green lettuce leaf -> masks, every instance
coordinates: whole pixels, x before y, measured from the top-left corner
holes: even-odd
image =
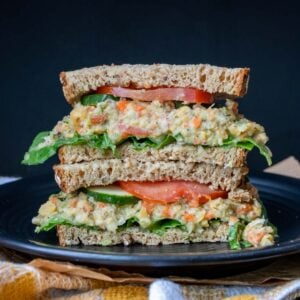
[[[240,242],[241,248],[248,248],[253,246],[250,242],[243,240]]]
[[[54,217],[48,219],[48,222],[45,223],[40,226],[37,226],[35,230],[36,233],[40,233],[42,231],[49,231],[54,228],[58,225],[72,225],[71,223],[62,218],[58,216],[54,216]]]
[[[238,147],[251,151],[254,147],[258,148],[259,151],[262,156],[264,156],[269,166],[272,164],[272,154],[269,148],[265,145],[261,143],[256,142],[254,139],[250,138],[237,139],[235,138],[227,138],[229,139],[223,141],[223,143],[222,147]]]
[[[43,142],[44,142],[45,138],[49,136],[50,132],[51,131],[43,131],[45,132],[40,132],[34,139],[31,146],[30,146],[29,150],[33,150],[34,149],[40,144]]]
[[[83,227],[91,229],[99,230],[99,228],[94,226],[81,225],[75,224],[61,217],[56,215],[51,218],[48,219],[48,221],[41,225],[36,227],[35,232],[48,231],[54,228],[58,225],[65,225],[72,226]],[[162,219],[151,224],[147,229],[150,231],[160,235],[163,235],[168,229],[173,228],[179,228],[183,230],[185,229],[185,226],[180,222],[176,220],[172,219]],[[139,221],[137,217],[132,217],[127,220],[123,225],[119,226],[119,229],[124,229],[137,225],[139,225]]]
[[[180,221],[172,219],[162,219],[151,224],[148,228],[148,230],[159,235],[163,235],[168,229],[173,228],[179,228],[183,230],[185,229],[185,227]]]
[[[221,224],[222,223],[220,219],[213,219],[209,221],[209,225],[213,227],[211,228],[217,229]]]
[[[121,98],[106,94],[89,94],[91,95],[86,95],[82,97],[80,102],[81,102],[82,105],[87,106],[91,105],[95,105],[98,103],[103,102],[107,100],[112,100],[117,101]]]
[[[54,228],[58,225],[77,226],[75,227],[86,228],[92,230],[99,230],[99,227],[95,226],[90,226],[82,224],[82,225],[72,223],[70,221],[60,217],[61,216],[54,216],[51,218],[49,218],[47,222],[41,225],[36,227],[35,232],[38,233],[42,232],[43,231],[49,231]]]
[[[127,219],[125,223],[117,228],[123,230],[131,227],[137,225],[139,225],[139,219],[136,217],[132,217],[128,219]]]
[[[25,154],[22,164],[29,165],[35,165],[40,164],[44,162],[51,157],[54,156],[59,148],[64,145],[72,145],[85,144],[91,147],[97,148],[103,150],[111,149],[115,155],[116,150],[116,146],[110,139],[106,133],[101,135],[95,135],[81,136],[77,134],[70,138],[59,138],[55,140],[53,144],[45,146],[40,148],[38,147],[50,134],[50,132],[42,132],[37,135],[29,149]]]
[[[44,142],[45,138],[50,137],[50,132],[40,132],[35,138],[29,149],[25,154],[22,164],[31,165],[41,164],[51,157],[54,156],[59,148],[64,145],[73,145],[84,144],[97,149],[106,150],[110,149],[114,155],[117,155],[117,144],[113,143],[107,133],[99,135],[93,134],[91,135],[81,136],[77,134],[70,138],[58,138],[53,144],[43,147],[39,147],[40,144]],[[149,148],[160,149],[177,141],[182,142],[182,138],[180,134],[175,136],[167,135],[154,138],[143,138],[139,139],[135,137],[129,137],[121,142],[129,141],[133,143],[135,150],[140,151]],[[233,138],[229,138],[223,142],[222,147],[240,147],[249,151],[250,151],[255,147],[259,149],[261,155],[265,157],[270,166],[272,163],[271,158],[272,154],[268,147],[262,144],[258,143],[252,138],[247,138],[240,140]]]
[[[128,138],[133,142],[133,144],[135,149],[138,150],[143,150],[147,148],[152,148],[159,149],[163,148],[163,147],[173,143],[176,141],[176,138],[171,135],[167,135],[157,138],[148,138],[138,139],[135,137]]]
[[[228,241],[229,243],[230,249],[234,250],[238,250],[242,248],[242,243],[241,245],[242,238],[242,234],[245,227],[241,222],[236,222],[235,224],[230,226],[229,229]]]

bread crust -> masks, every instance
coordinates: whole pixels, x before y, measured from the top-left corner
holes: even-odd
[[[209,184],[214,189],[220,188],[229,191],[235,189],[242,184],[245,176],[248,172],[248,167],[233,168],[218,166],[202,163],[187,163],[183,161],[157,161],[153,162],[149,161],[144,162],[128,158],[123,159],[114,159],[98,160],[87,162],[67,165],[61,164],[54,166],[55,176],[56,181],[63,192],[70,193],[79,189],[91,186],[104,185],[108,185],[118,181],[146,181],[181,180],[194,181],[205,184]]]
[[[150,65],[136,64],[137,65],[123,64],[125,65],[105,65],[60,73],[60,80],[62,84],[65,97],[68,102],[73,105],[80,100],[81,96],[93,91],[102,86],[112,86],[131,87],[140,89],[144,89],[162,87],[169,87],[196,88],[211,93],[217,98],[236,98],[244,96],[247,92],[250,68],[231,68],[212,66],[207,64],[187,65],[154,64]]]
[[[117,157],[120,159],[128,158],[143,161],[149,161],[153,162],[158,161],[183,161],[187,163],[204,163],[228,167],[241,167],[246,165],[246,161],[247,151],[238,147],[228,149],[220,147],[209,147],[175,144],[170,144],[160,149],[148,148],[141,150],[135,150],[134,145],[128,142],[118,146],[117,151]],[[111,150],[103,151],[103,150],[83,145],[68,145],[60,148],[58,154],[61,164],[70,164],[90,161],[102,159],[111,159],[115,158]]]
[[[60,246],[67,246],[83,244],[84,245],[97,245],[108,246],[122,244],[127,246],[136,243],[144,245],[157,245],[161,244],[165,245],[172,244],[196,242],[226,242],[228,235],[228,224],[223,223],[217,228],[209,228],[205,229],[200,233],[190,233],[177,229],[170,229],[162,236],[142,229],[139,227],[133,227],[115,232],[95,230],[80,227],[61,225],[57,225],[57,234]]]

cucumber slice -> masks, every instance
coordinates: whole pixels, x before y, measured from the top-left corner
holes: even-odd
[[[139,199],[134,196],[131,194],[125,191],[118,186],[116,185],[109,185],[111,186],[99,187],[91,187],[87,188],[84,190],[86,194],[93,197],[95,201],[98,201],[111,204],[120,205],[133,204],[137,203]]]

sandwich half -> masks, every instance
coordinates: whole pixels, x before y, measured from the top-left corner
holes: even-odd
[[[53,167],[56,181],[62,192],[52,195],[41,207],[38,214],[33,220],[37,232],[56,228],[61,246],[80,244],[91,245],[107,245],[140,243],[146,245],[198,242],[229,242],[231,249],[273,245],[276,231],[268,220],[256,189],[247,181],[248,167],[246,161],[247,153],[256,147],[271,165],[271,153],[266,145],[268,138],[263,127],[239,114],[237,102],[232,99],[244,96],[247,90],[249,75],[249,68],[225,68],[206,65],[175,65],[158,64],[144,65],[102,66],[61,73],[60,77],[66,99],[73,107],[69,115],[65,117],[50,131],[38,134],[24,157],[23,163],[29,165],[42,163],[58,152],[60,163]]]

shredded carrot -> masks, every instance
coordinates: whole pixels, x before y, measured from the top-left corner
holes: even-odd
[[[126,108],[129,103],[129,101],[125,100],[121,99],[123,100],[119,100],[116,105],[118,110],[123,112],[123,110],[124,112]]]
[[[107,205],[105,203],[101,202],[99,202],[98,205],[99,208],[103,208]]]
[[[196,145],[197,145],[201,144],[201,140],[199,138],[195,137],[193,140],[193,144]]]
[[[157,206],[157,202],[153,201],[142,201],[142,205],[146,210],[149,215],[151,215],[155,206],[156,204]]]
[[[76,208],[77,204],[77,199],[76,198],[72,198],[70,202],[70,206],[73,208]]]
[[[92,209],[92,207],[88,204],[86,203],[83,207],[84,212],[88,212],[89,213]]]
[[[96,116],[91,116],[90,118],[91,124],[101,124],[105,122],[107,118],[105,115],[94,115]]]
[[[232,106],[232,110],[234,114],[237,114],[238,112],[238,104],[239,103],[235,102],[234,103]]]
[[[189,201],[189,206],[193,208],[198,207],[199,207],[200,203],[199,205],[199,200],[197,199],[191,199],[193,200]]]
[[[58,200],[57,197],[53,196],[51,196],[49,200],[50,200],[50,202],[56,205]]]
[[[163,210],[162,215],[167,218],[171,217],[171,213],[170,208],[168,205],[166,205]]]
[[[137,113],[138,117],[142,116],[141,115],[141,113],[145,108],[141,105],[136,104],[135,103],[134,108]]]
[[[127,137],[131,136],[127,133],[125,132],[123,133],[121,133],[121,139],[123,140],[127,139]]]
[[[93,112],[95,109],[95,107],[93,106],[88,106],[87,109],[88,112]]]
[[[258,232],[255,230],[249,232],[247,238],[251,244],[256,245],[258,245],[260,241],[261,241],[265,234],[265,232],[264,231],[260,231]]]
[[[216,216],[210,211],[209,211],[205,213],[204,219],[206,220],[210,220],[214,218]]]
[[[191,222],[195,221],[195,215],[187,213],[186,212],[183,216],[186,221]]]
[[[194,117],[192,120],[192,122],[195,128],[200,128],[200,127],[202,123],[202,121],[200,117]]]
[[[138,112],[140,112],[145,109],[142,105],[135,104],[135,110]]]
[[[236,210],[237,214],[246,214],[252,211],[252,205],[248,204],[243,205],[242,207],[240,207]]]
[[[230,223],[234,224],[240,220],[235,216],[231,216],[229,217]]]

